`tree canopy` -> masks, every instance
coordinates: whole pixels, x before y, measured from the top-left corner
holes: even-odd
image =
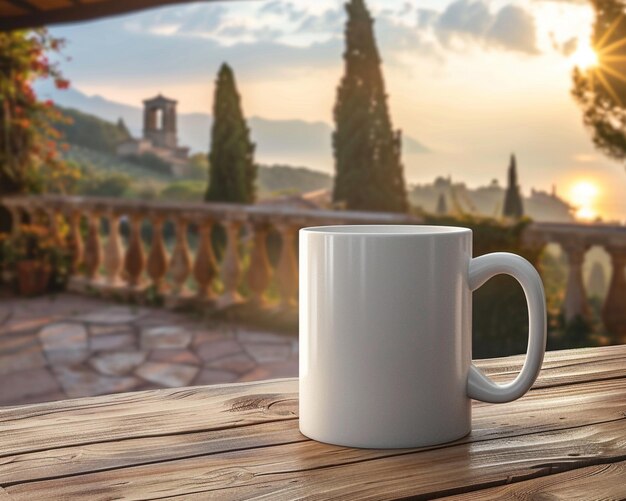
[[[333,137],[333,144],[336,174],[333,195],[333,202],[354,210],[391,211],[401,212],[407,210],[407,199],[401,159],[401,132],[393,130],[387,104],[384,82],[380,66],[381,62],[373,33],[373,20],[363,0],[351,0],[346,6],[348,17],[345,30],[346,48],[344,53],[345,71],[338,88],[334,114],[336,127]]]
[[[211,150],[209,154],[209,185],[206,193],[205,200],[226,202],[251,203],[255,202],[255,188],[257,168],[253,158],[255,146],[250,139],[250,131],[244,118],[233,72],[227,64],[223,64],[219,71],[216,82],[213,110],[213,116],[214,120],[211,133]]]
[[[503,210],[503,216],[518,219],[522,217],[524,213],[522,198],[521,196],[517,179],[517,175],[516,158],[514,154],[511,154],[509,167],[508,170],[508,183],[505,195]]]
[[[573,72],[573,86],[572,93],[583,112],[583,121],[590,131],[596,147],[610,157],[620,160],[626,160],[626,77],[626,24],[625,13],[626,3],[622,0],[591,0],[596,13],[596,17],[593,29],[592,46],[597,56],[597,63],[585,69],[576,67]]]

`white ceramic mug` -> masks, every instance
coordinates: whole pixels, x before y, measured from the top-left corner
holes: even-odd
[[[399,448],[424,446],[448,442],[465,436],[471,429],[471,398],[495,403],[511,401],[525,395],[535,380],[542,365],[546,340],[546,315],[544,290],[539,274],[529,262],[513,253],[496,253],[472,258],[472,233],[470,229],[455,227],[391,225],[311,227],[300,230],[300,378],[299,387],[301,432],[312,439],[338,445],[371,448]],[[511,275],[519,281],[526,295],[529,314],[529,334],[528,351],[523,368],[513,382],[501,385],[493,382],[471,363],[472,292],[493,276],[502,273]]]

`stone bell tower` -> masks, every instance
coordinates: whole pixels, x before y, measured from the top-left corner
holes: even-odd
[[[177,149],[177,124],[176,109],[177,101],[165,97],[160,94],[158,96],[143,101],[144,105],[143,136],[148,140],[156,147],[171,149]]]

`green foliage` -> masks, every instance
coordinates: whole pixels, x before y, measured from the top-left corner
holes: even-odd
[[[32,31],[0,32],[0,195],[13,194],[36,193],[43,191],[47,186],[56,185],[61,191],[60,180],[66,177],[68,168],[58,155],[57,146],[58,132],[50,123],[58,117],[51,102],[39,102],[33,88],[33,83],[39,79],[52,78],[59,89],[67,88],[69,83],[63,79],[56,65],[51,62],[50,54],[58,52],[62,46],[62,41],[49,35],[45,28]],[[0,232],[8,230],[10,218],[5,208],[0,208]]]
[[[517,219],[521,218],[524,213],[522,199],[517,180],[516,159],[514,154],[511,154],[510,163],[508,171],[508,183],[504,201],[503,214],[506,217]]]
[[[85,170],[83,176],[78,185],[77,190],[78,194],[91,196],[112,197],[123,197],[128,194],[132,187],[132,179],[127,175],[118,172],[108,173],[102,173]]]
[[[165,176],[172,174],[172,169],[170,164],[153,153],[147,152],[140,155],[129,155],[124,158],[128,161],[149,170],[153,171],[158,174]]]
[[[127,161],[127,159],[110,154],[100,152],[79,146],[69,145],[68,149],[64,154],[64,158],[69,162],[82,167],[105,173],[120,172],[128,175],[135,180],[143,182],[148,181],[168,181],[172,179],[172,174],[163,174],[132,162]]]
[[[592,134],[592,140],[597,148],[610,157],[620,160],[626,160],[626,81],[623,76],[626,72],[626,46],[623,42],[626,37],[626,16],[624,12],[626,5],[624,0],[591,0],[596,14],[592,37],[592,45],[598,56],[598,64],[587,69],[575,68],[573,72],[573,82],[572,95],[583,111],[583,121]]]
[[[373,21],[363,0],[351,0],[346,6],[348,17],[346,27],[345,72],[338,89],[334,113],[336,129],[333,135],[333,145],[336,173],[333,197],[335,203],[354,210],[389,211],[402,212],[407,210],[407,200],[401,160],[401,133],[393,130],[387,106],[387,98],[373,31]]]
[[[48,227],[40,224],[31,224],[29,225],[21,225],[19,232],[10,236],[0,235],[0,269],[3,269],[13,275],[20,262],[27,261],[33,261],[51,272],[47,286],[49,291],[58,291],[64,289],[71,272],[71,252],[67,245],[67,232],[61,231],[58,239],[54,237]]]
[[[55,123],[56,128],[63,134],[65,140],[69,143],[105,153],[116,154],[116,149],[119,144],[130,139],[131,136],[123,123],[117,125],[89,114],[84,113],[74,109],[64,108],[59,108],[60,114],[67,119]]]
[[[528,330],[528,317],[524,293],[516,280],[511,277],[502,275],[494,277],[474,292],[472,317],[473,335],[473,357],[484,358],[522,353],[526,350]],[[512,252],[521,255],[537,266],[542,249],[525,245],[522,240],[522,233],[530,221],[523,219],[512,224],[504,224],[494,219],[480,218],[469,216],[458,217],[425,215],[425,224],[460,226],[472,228],[474,256],[500,251]]]
[[[120,117],[117,122],[116,126],[121,136],[127,139],[129,139],[132,137],[128,128],[124,120]]]
[[[215,201],[245,203],[253,203],[255,199],[255,185],[257,169],[253,157],[255,147],[250,138],[250,131],[244,118],[233,72],[227,64],[223,64],[219,71],[216,82],[213,112],[214,120],[211,133],[211,150],[209,154],[209,185],[205,197],[206,201]]]
[[[171,201],[192,202],[202,202],[205,191],[203,183],[195,180],[179,180],[171,183],[164,188],[159,195],[159,199]]]
[[[196,180],[201,180],[206,182],[208,178],[209,165],[208,160],[208,156],[203,153],[196,153],[189,158],[189,178]]]
[[[258,188],[260,192],[266,194],[279,192],[296,194],[311,191],[328,188],[332,187],[332,179],[330,175],[303,167],[294,167],[283,165],[273,165],[269,166],[259,166],[258,177]]]

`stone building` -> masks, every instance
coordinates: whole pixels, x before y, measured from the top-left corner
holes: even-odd
[[[149,153],[159,158],[170,165],[172,173],[176,176],[184,176],[188,170],[188,164],[189,148],[178,146],[176,109],[177,101],[167,98],[160,94],[155,97],[143,101],[144,106],[143,123],[143,137],[139,139],[134,138],[119,145],[116,152],[121,156],[139,156]]]

